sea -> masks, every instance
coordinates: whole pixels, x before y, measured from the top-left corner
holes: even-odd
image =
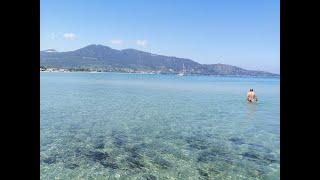
[[[194,75],[180,76],[175,75],[111,73],[69,72],[40,72],[40,179],[62,179],[85,179],[89,180],[102,179],[159,180],[230,179],[268,179],[272,180],[280,179],[280,78],[207,76]],[[258,99],[257,103],[247,103],[246,94],[252,88],[257,94]]]

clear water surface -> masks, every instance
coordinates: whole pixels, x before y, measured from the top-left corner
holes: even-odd
[[[42,72],[40,80],[40,179],[146,179],[150,180],[161,179],[268,179],[280,179],[280,78],[255,78],[237,77],[154,75],[103,73],[50,73]],[[246,94],[250,87],[254,89],[260,100],[254,104],[247,103],[245,99]]]

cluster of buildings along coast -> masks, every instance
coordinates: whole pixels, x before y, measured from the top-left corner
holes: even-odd
[[[67,69],[53,68],[40,68],[40,72],[69,72],[71,71]]]

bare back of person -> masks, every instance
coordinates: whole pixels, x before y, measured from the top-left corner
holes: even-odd
[[[257,101],[256,94],[257,93],[253,92],[253,89],[249,89],[251,90],[247,93],[247,101],[249,102],[253,102]]]

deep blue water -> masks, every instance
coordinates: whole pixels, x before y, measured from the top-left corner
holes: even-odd
[[[280,78],[266,78],[199,76],[153,75],[104,73],[50,73],[42,72],[40,83],[40,173],[41,179],[280,179]],[[250,87],[254,89],[259,99],[258,103],[252,104],[246,102],[246,94]]]

